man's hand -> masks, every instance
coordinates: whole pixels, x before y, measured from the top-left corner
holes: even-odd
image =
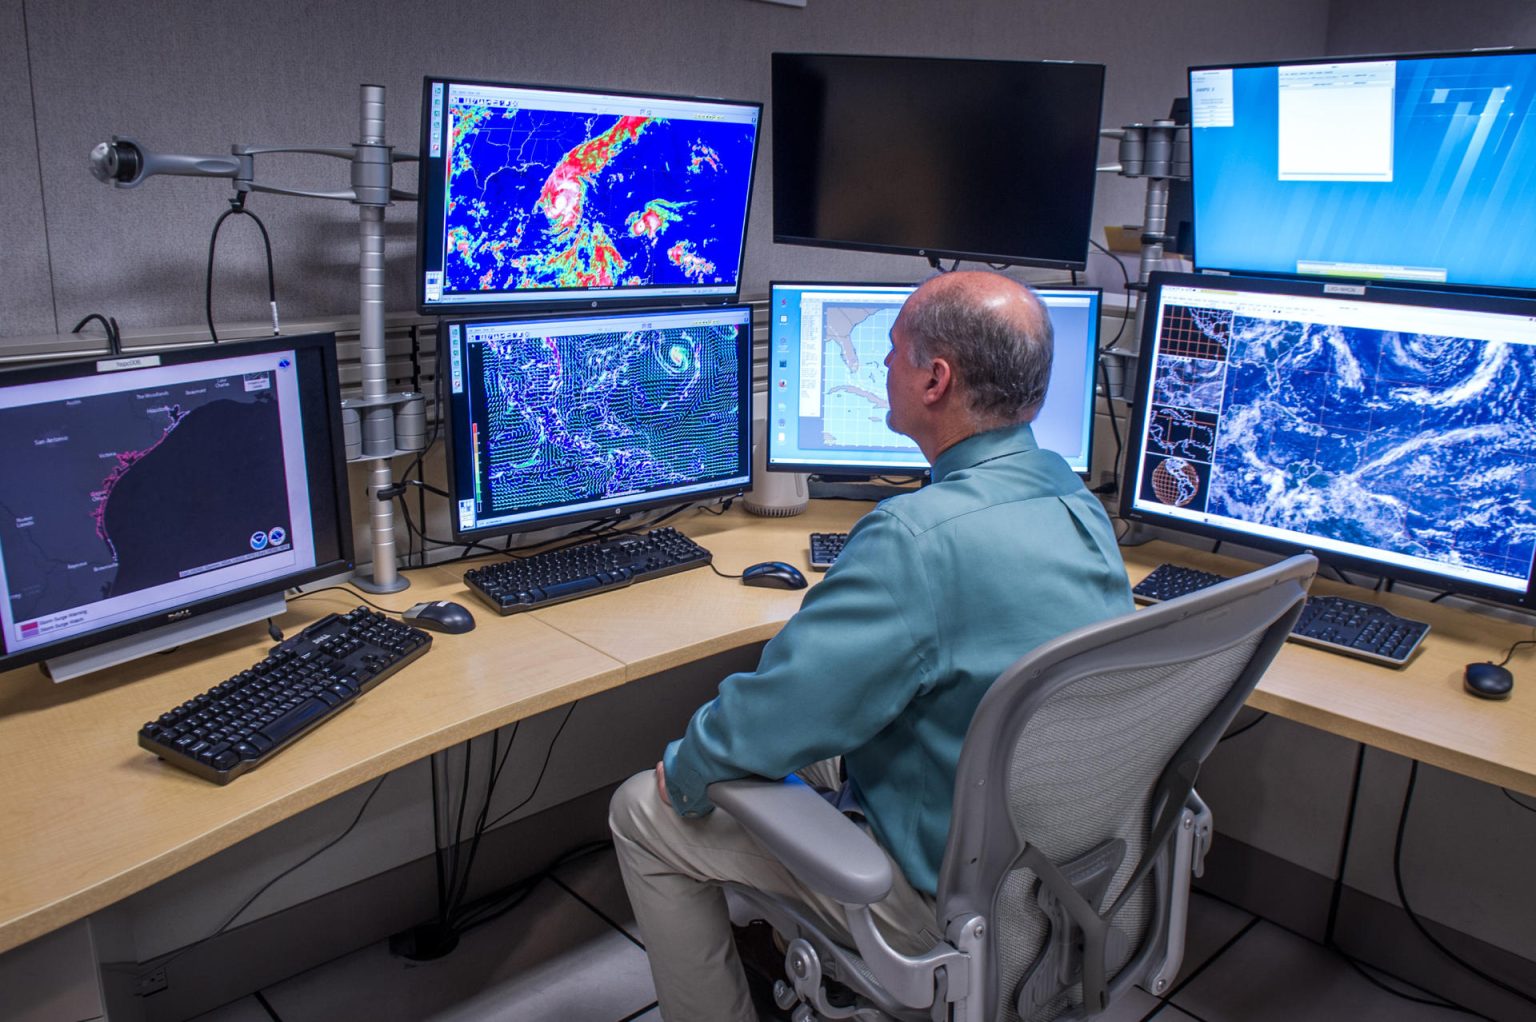
[[[658,761],[655,768],[658,789],[660,797],[664,804],[671,805],[671,802],[666,783],[664,761]]]

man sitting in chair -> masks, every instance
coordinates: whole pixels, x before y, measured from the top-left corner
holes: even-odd
[[[709,783],[754,775],[778,778],[797,772],[816,787],[841,791],[839,808],[856,807],[897,868],[892,893],[874,908],[878,926],[896,950],[917,954],[937,937],[933,902],[950,822],[957,761],[971,717],[988,686],[1020,655],[1068,631],[1133,609],[1127,577],[1108,517],[1060,456],[1038,448],[1029,425],[1043,403],[1053,354],[1049,314],[1030,289],[998,273],[954,272],[930,279],[908,298],[892,328],[888,366],[889,426],[914,440],[932,465],[932,485],[884,501],[859,521],[834,566],[763,653],[757,670],[727,677],[654,769],[629,779],[614,795],[609,816],[623,877],[649,956],[662,1015],[670,1022],[756,1019],[733,938],[721,881],[795,898],[846,937],[841,907],[802,885],[706,798]]]

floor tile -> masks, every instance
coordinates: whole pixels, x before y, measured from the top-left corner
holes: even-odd
[[[1224,945],[1255,918],[1250,913],[1212,897],[1196,892],[1191,892],[1184,955],[1179,978],[1190,976],[1203,965]]]
[[[252,995],[191,1018],[188,1022],[271,1022],[271,1017]]]
[[[635,925],[633,912],[624,887],[615,852],[610,846],[557,868],[554,872],[555,878],[570,888],[571,892],[588,903],[591,907],[634,938],[639,939],[638,929]]]
[[[564,1022],[615,1022],[655,1001],[646,955],[634,943],[552,882],[536,886],[526,901],[503,917],[469,932],[453,953],[435,962],[416,963],[391,956],[382,942],[270,987],[264,993],[284,1022],[327,1022],[340,1018],[367,1018],[374,1022],[476,1022],[556,1017]]]
[[[1413,1003],[1382,991],[1360,976],[1344,959],[1328,949],[1267,922],[1259,923],[1172,998],[1175,1005],[1208,1022],[1290,1022],[1300,1019],[1346,1019],[1352,1022],[1444,1022],[1450,1015],[1443,1009]]]

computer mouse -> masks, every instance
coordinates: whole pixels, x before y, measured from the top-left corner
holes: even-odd
[[[469,610],[458,603],[443,600],[418,603],[405,611],[401,615],[404,620],[428,630],[454,634],[464,633],[474,629],[475,621]]]
[[[1513,686],[1513,675],[1507,668],[1488,662],[1476,662],[1466,665],[1464,680],[1464,686],[1467,692],[1485,699],[1502,699],[1507,698]]]
[[[744,585],[785,589],[802,589],[807,587],[807,580],[799,570],[790,564],[779,561],[770,561],[752,565],[743,570],[742,581]]]

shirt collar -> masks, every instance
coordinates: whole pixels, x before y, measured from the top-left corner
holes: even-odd
[[[1029,452],[1038,449],[1030,424],[1026,423],[999,428],[973,435],[947,449],[939,455],[932,467],[932,481],[936,483],[953,473],[1005,455]]]

